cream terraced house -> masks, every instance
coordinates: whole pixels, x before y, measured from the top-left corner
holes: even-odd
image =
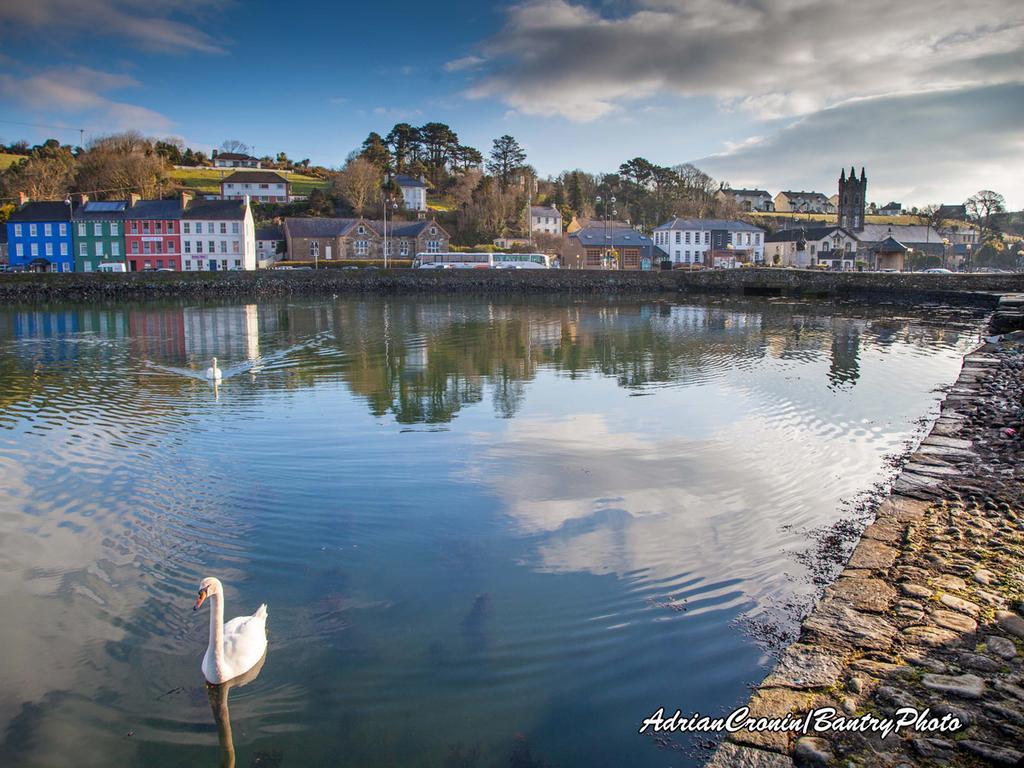
[[[211,271],[256,270],[255,226],[248,198],[241,200],[200,200],[191,202],[183,213],[181,222],[182,262],[182,271]]]

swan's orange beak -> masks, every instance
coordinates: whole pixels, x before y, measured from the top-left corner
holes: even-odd
[[[207,590],[204,589],[199,591],[197,599],[192,610],[196,611],[203,603],[207,597]]]

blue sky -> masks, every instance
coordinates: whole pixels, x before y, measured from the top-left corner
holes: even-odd
[[[178,136],[194,147],[214,148],[227,138],[241,139],[262,154],[285,150],[291,157],[337,167],[372,129],[384,133],[396,122],[446,121],[469,143],[486,152],[493,137],[510,132],[526,147],[530,162],[544,175],[575,167],[606,172],[638,154],[663,165],[694,161],[721,180],[770,190],[815,188],[832,194],[839,167],[866,165],[870,199],[918,204],[959,201],[983,186],[1001,191],[1013,207],[1024,207],[1024,181],[1018,171],[1024,152],[1024,5],[1010,0],[907,0],[897,6],[883,0],[866,0],[855,7],[836,0],[620,0],[600,4],[568,0],[531,0],[503,5],[472,2],[361,4],[319,2],[259,3],[182,0],[35,0],[0,5],[0,121],[0,139],[37,141],[55,134],[77,144],[79,126],[87,137],[132,127],[154,136]],[[63,132],[18,123],[68,127]]]

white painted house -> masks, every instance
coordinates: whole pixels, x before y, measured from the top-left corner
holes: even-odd
[[[257,265],[256,257],[255,228],[249,199],[239,200],[200,200],[191,202],[183,214],[181,223],[182,265],[184,271],[210,271],[255,270]]]
[[[279,252],[280,245],[285,239],[283,230],[277,226],[257,228],[255,236],[256,244],[257,264],[259,268],[265,268],[284,257]]]
[[[561,214],[555,206],[546,207],[544,206],[530,206],[530,222],[531,232],[534,234],[540,233],[558,235],[562,235],[562,218]]]
[[[764,231],[746,222],[731,220],[709,219],[687,219],[675,218],[656,227],[653,232],[654,244],[675,264],[696,264],[714,267],[727,262],[730,266],[736,263],[762,263],[764,259]]]
[[[400,188],[406,210],[424,212],[427,210],[427,186],[423,176],[416,178],[405,175],[399,174],[395,176],[395,182]]]
[[[221,200],[242,200],[247,197],[256,202],[289,203],[289,184],[288,180],[276,172],[259,170],[246,170],[233,172],[221,181]]]
[[[838,271],[850,271],[855,268],[859,240],[855,234],[844,228],[835,226],[799,227],[781,230],[766,237],[765,256],[767,264],[785,267],[810,268],[821,266]]]

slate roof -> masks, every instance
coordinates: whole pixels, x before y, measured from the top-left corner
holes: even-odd
[[[284,219],[286,230],[293,237],[303,237],[310,238],[346,236],[362,221],[379,236],[383,234],[384,226],[382,221],[350,218],[330,218],[297,217]],[[399,237],[415,237],[431,226],[437,226],[440,235],[448,237],[448,233],[438,224],[430,220],[407,222],[388,222],[388,236]]]
[[[260,170],[244,170],[234,171],[223,179],[221,183],[289,183],[287,179],[274,171]]]
[[[938,244],[941,248],[943,236],[933,228],[925,225],[872,224],[863,224],[863,229],[858,233],[858,237],[862,242],[873,243],[879,243],[891,236],[903,244],[915,247],[922,244]]]
[[[791,199],[802,199],[828,202],[831,199],[822,193],[812,191],[808,192],[802,191],[783,191],[779,194],[785,195]]]
[[[763,232],[764,230],[748,223],[736,220],[704,219],[690,219],[674,218],[654,228],[657,230],[721,230],[740,231]]]
[[[754,189],[740,189],[722,188],[720,191],[727,194],[742,196],[764,196],[771,197],[770,193],[766,190]]]
[[[195,200],[190,203],[181,218],[188,219],[217,220],[244,220],[246,211],[245,202],[241,200],[218,200],[205,199],[201,200]]]
[[[16,223],[23,222],[66,222],[71,220],[71,207],[63,201],[31,201],[20,207],[8,217],[8,221]]]
[[[149,200],[140,200],[126,210],[123,217],[127,220],[176,220],[182,218],[182,212],[181,199],[176,197],[171,199]]]
[[[248,154],[228,152],[218,152],[218,154],[212,159],[217,160],[241,161],[245,160],[254,161],[259,159]]]
[[[530,206],[530,212],[531,216],[553,216],[561,219],[561,213],[555,208],[548,206]]]
[[[255,232],[255,240],[284,240],[283,228],[274,226],[273,227],[265,227],[257,228]]]
[[[875,252],[882,253],[902,253],[908,251],[907,247],[892,237],[888,237],[874,248]]]
[[[427,186],[425,182],[421,181],[417,178],[402,174],[396,174],[394,177],[395,182],[401,187],[420,188],[426,188]]]
[[[793,242],[801,239],[808,240],[821,240],[830,237],[837,230],[857,240],[857,235],[843,228],[834,225],[830,226],[799,227],[784,229],[765,237],[765,242]]]
[[[569,237],[578,240],[582,246],[611,246],[616,248],[638,246],[646,250],[654,246],[651,238],[629,227],[608,228],[607,232],[603,225],[586,226]]]
[[[130,204],[125,199],[116,201],[91,201],[77,207],[72,216],[73,221],[120,221],[125,219],[125,212]]]

